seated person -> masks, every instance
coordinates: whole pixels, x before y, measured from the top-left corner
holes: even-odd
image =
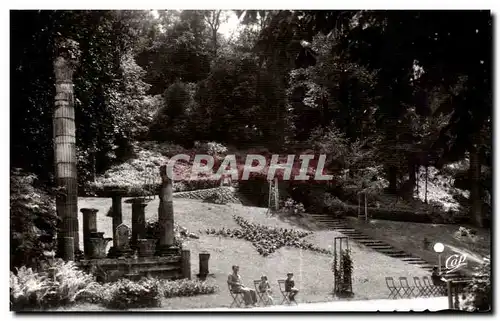
[[[438,270],[438,267],[436,266],[434,266],[432,272],[431,278],[434,286],[445,286],[445,282],[442,280],[441,275]]]
[[[258,288],[261,293],[263,293],[263,298],[265,298],[266,299],[268,303],[273,304],[273,300],[270,294],[271,294],[271,292],[270,285],[268,281],[267,276],[263,275],[261,278],[261,282],[259,284]]]
[[[255,290],[246,287],[242,284],[240,275],[238,274],[239,266],[233,265],[232,267],[233,273],[228,276],[228,281],[227,281],[231,288],[231,291],[235,293],[242,292],[246,307],[247,306],[252,305],[256,306],[257,301],[257,296]]]
[[[295,297],[298,293],[299,292],[297,288],[295,288],[295,284],[293,278],[293,273],[289,272],[291,273],[287,273],[287,278],[285,281],[285,292],[288,292],[289,294],[289,298],[291,302],[295,302],[296,304]]]

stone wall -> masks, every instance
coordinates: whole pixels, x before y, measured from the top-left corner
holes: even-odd
[[[179,279],[184,278],[182,262],[182,257],[180,256],[157,257],[139,258],[120,258],[114,259],[108,258],[104,259],[82,260],[76,264],[83,270],[96,276],[98,281],[103,282],[112,282],[122,278],[128,278],[153,277],[163,279]]]

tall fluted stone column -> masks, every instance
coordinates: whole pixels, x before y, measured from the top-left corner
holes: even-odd
[[[160,199],[158,218],[160,229],[160,234],[159,247],[157,250],[157,255],[163,255],[178,254],[179,249],[174,246],[174,223],[173,200],[172,180],[168,177],[166,164],[160,167],[161,185],[159,196],[159,201]]]
[[[84,253],[85,257],[89,257],[90,253],[90,249],[91,245],[90,240],[92,237],[92,232],[97,232],[97,222],[96,215],[99,209],[89,208],[82,208],[81,210],[83,218],[83,237]]]
[[[146,239],[146,231],[145,212],[145,208],[147,205],[143,199],[134,199],[132,206],[132,238],[131,242],[134,247],[138,246],[137,245],[137,239]]]
[[[64,237],[64,239],[62,243],[63,247],[62,250],[62,254],[61,256],[63,260],[68,261],[74,261],[75,259],[75,251],[73,239],[72,237]]]
[[[53,67],[55,76],[55,106],[53,116],[53,128],[54,150],[55,173],[57,186],[61,189],[56,198],[56,208],[57,214],[61,220],[61,224],[58,233],[59,254],[64,253],[65,241],[69,241],[70,236],[74,243],[73,247],[75,252],[79,252],[79,236],[77,194],[76,140],[74,103],[73,90],[73,73],[78,61],[79,55],[78,43],[69,39],[60,39],[56,41],[55,50],[55,59],[53,63]]]

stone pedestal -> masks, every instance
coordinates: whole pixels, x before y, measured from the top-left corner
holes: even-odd
[[[209,263],[210,253],[205,252],[203,253],[199,253],[199,274],[197,275],[199,279],[203,280],[207,279],[206,278],[209,274]]]
[[[132,232],[131,247],[136,249],[137,245],[137,240],[146,238],[146,231],[145,212],[145,208],[147,205],[143,199],[134,199],[132,206]]]
[[[92,259],[101,259],[106,257],[106,250],[107,244],[113,239],[109,238],[90,238],[88,242],[89,246],[88,251],[88,257]]]
[[[157,241],[158,240],[152,239],[138,239],[137,243],[138,255],[140,257],[152,257],[155,253],[155,249]]]
[[[172,180],[168,177],[166,165],[160,166],[161,186],[159,196],[160,203],[158,213],[158,220],[160,228],[160,236],[159,245],[156,253],[161,256],[176,254],[179,254],[180,249],[174,246],[174,223],[173,200]]]
[[[87,256],[89,255],[89,245],[90,247],[89,241],[92,236],[91,235],[92,232],[97,232],[97,224],[96,215],[98,211],[97,209],[91,208],[82,208],[80,211],[82,212],[83,218],[83,235],[84,251],[84,255]]]
[[[182,272],[183,278],[190,279],[191,279],[191,272],[190,255],[190,251],[188,250],[182,250],[181,253],[181,260]]]

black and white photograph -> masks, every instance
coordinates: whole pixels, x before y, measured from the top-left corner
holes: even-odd
[[[91,9],[37,9],[35,2],[32,9],[9,9],[8,84],[9,115],[5,114],[5,137],[9,137],[10,217],[9,262],[10,312],[221,312],[242,314],[320,312],[400,312],[493,314],[491,266],[493,243],[493,160],[494,14],[491,10],[355,9]]]

